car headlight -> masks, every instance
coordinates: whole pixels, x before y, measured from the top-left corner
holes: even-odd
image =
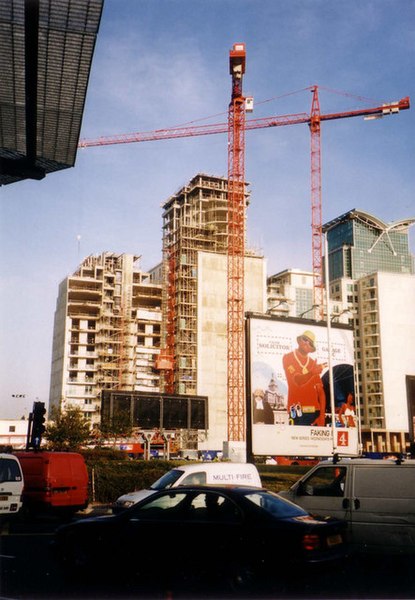
[[[126,501],[118,501],[116,502],[116,506],[124,508],[128,508],[134,505],[135,503],[134,501],[130,500]]]

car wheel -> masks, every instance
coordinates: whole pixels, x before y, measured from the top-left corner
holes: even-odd
[[[239,562],[231,564],[227,572],[226,577],[227,582],[230,588],[234,592],[248,591],[255,586],[257,579],[257,573],[254,567],[249,563]]]
[[[73,573],[80,575],[84,574],[91,567],[92,557],[90,545],[84,539],[78,539],[74,536],[71,536],[67,541],[64,557],[65,566]]]

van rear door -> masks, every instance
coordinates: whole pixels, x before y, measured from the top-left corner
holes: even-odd
[[[352,533],[353,543],[363,547],[368,550],[390,553],[415,553],[415,465],[407,464],[398,465],[383,463],[384,464],[362,465],[353,469],[353,492],[351,505]]]
[[[49,453],[49,473],[51,492],[51,506],[58,507],[72,507],[83,506],[87,504],[88,490],[88,476],[84,460],[82,456],[75,453],[65,453]]]
[[[4,515],[18,512],[22,506],[23,478],[21,467],[17,458],[11,455],[1,454],[0,457],[0,514]]]

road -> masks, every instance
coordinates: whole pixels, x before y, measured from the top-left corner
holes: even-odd
[[[318,575],[302,577],[297,572],[287,573],[283,580],[270,573],[269,580],[256,584],[255,589],[235,592],[207,582],[192,585],[176,583],[174,588],[160,582],[151,582],[145,585],[123,581],[101,584],[95,581],[74,582],[67,578],[53,558],[49,548],[54,530],[61,523],[57,518],[44,516],[33,520],[18,520],[8,525],[3,525],[0,541],[1,566],[0,599],[45,600],[86,600],[94,598],[109,600],[139,598],[215,599],[220,598],[256,598],[319,599],[323,598],[338,599],[411,599],[415,598],[415,571],[412,560],[387,557],[361,558],[355,557],[342,565]],[[84,518],[83,514],[75,518]]]

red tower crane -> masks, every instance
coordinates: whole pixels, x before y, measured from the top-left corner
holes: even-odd
[[[304,123],[309,125],[311,136],[311,176],[312,238],[312,263],[315,276],[314,285],[314,304],[320,307],[320,318],[323,314],[322,226],[321,175],[321,122],[352,117],[365,117],[369,119],[373,119],[397,113],[401,110],[410,109],[410,97],[405,97],[400,100],[383,104],[377,106],[342,112],[321,114],[317,86],[309,87],[313,94],[310,116],[306,113],[300,113],[244,120],[244,128],[236,137],[234,126],[230,124],[230,115],[227,123],[220,123],[197,126],[193,125],[142,132],[101,137],[93,139],[84,139],[79,141],[79,147],[84,148],[108,145],[198,136],[232,132],[234,137],[239,143],[244,142],[244,132],[248,130],[299,124]],[[229,152],[233,154],[232,160],[239,160],[243,153],[234,150],[233,143],[229,147]]]
[[[228,441],[245,441],[245,383],[244,370],[245,366],[244,355],[244,267],[245,245],[245,99],[242,92],[243,75],[245,71],[246,55],[245,44],[235,44],[230,52],[230,73],[232,77],[232,89],[228,115],[228,194],[227,225],[228,229],[227,242],[227,381]]]

